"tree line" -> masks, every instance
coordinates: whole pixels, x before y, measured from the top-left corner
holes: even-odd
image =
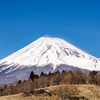
[[[100,85],[100,72],[93,71],[89,72],[83,71],[80,69],[76,69],[67,71],[63,70],[62,72],[59,72],[57,69],[57,71],[53,73],[48,72],[50,73],[47,74],[43,72],[41,72],[40,76],[36,75],[32,70],[30,73],[29,79],[27,80],[22,81],[20,80],[14,84],[6,85],[2,86],[3,91],[1,93],[0,91],[0,96],[4,95],[8,95],[15,94],[27,91],[31,91],[35,89],[45,87],[57,85],[66,84],[78,84],[76,85],[81,84],[93,84]]]

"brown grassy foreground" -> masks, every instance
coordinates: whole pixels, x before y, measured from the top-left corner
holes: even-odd
[[[47,94],[43,92],[43,93],[38,91],[42,90],[40,89],[42,88],[36,89],[35,89],[33,94],[32,91],[27,91],[27,94],[29,95],[24,96],[23,93],[18,94],[14,95],[2,96],[1,95],[0,100],[100,100],[100,86],[94,85],[57,85],[55,86],[51,86],[46,88],[51,92],[52,96],[50,96]],[[82,98],[80,99],[77,98]]]

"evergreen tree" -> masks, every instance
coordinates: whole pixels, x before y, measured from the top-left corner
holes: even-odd
[[[31,71],[29,78],[30,79],[33,81],[34,81],[34,73],[35,72]]]

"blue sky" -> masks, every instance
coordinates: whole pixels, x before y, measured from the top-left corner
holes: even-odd
[[[30,43],[43,36],[57,37],[65,39],[68,42],[72,44],[86,52],[96,57],[100,58],[100,0],[0,0],[0,59],[2,59],[7,56],[11,54],[24,47]]]

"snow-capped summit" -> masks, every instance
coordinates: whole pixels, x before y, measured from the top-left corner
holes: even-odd
[[[14,73],[18,71],[19,72],[21,70],[25,70],[27,74],[28,72],[29,71],[34,70],[34,72],[38,74],[42,71],[47,72],[52,71],[52,72],[56,70],[58,68],[60,68],[60,70],[65,69],[67,69],[68,66],[75,67],[76,67],[89,70],[100,70],[99,64],[100,66],[100,60],[97,59],[97,58],[90,55],[81,50],[74,46],[64,40],[59,38],[41,37],[27,46],[21,49],[7,57],[1,60],[0,61],[0,74],[3,75]],[[60,66],[63,65],[63,67]],[[67,66],[66,68],[64,67]],[[22,76],[24,75],[19,75]],[[20,76],[19,78],[21,78]],[[25,76],[25,73],[24,74]]]

